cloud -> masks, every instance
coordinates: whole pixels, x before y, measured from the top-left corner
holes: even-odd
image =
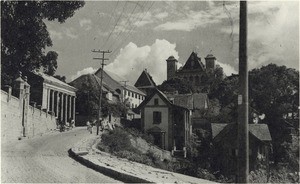
[[[78,71],[77,72],[74,76],[73,74],[70,78],[72,82],[74,80],[76,79],[82,75],[94,73],[94,72],[97,70],[91,67],[89,67],[82,70]]]
[[[63,36],[61,32],[58,32],[53,30],[49,30],[50,35],[51,39],[55,39],[60,40],[64,37]]]
[[[74,28],[65,28],[64,30],[64,34],[68,37],[72,39],[77,39],[78,37],[79,36],[75,34],[74,31],[75,31]]]
[[[92,23],[93,22],[89,19],[80,19],[79,21],[80,27],[84,28],[87,32],[89,30],[92,29],[92,25],[91,27]]]
[[[147,70],[153,78],[157,85],[161,83],[166,79],[166,60],[169,56],[173,55],[174,57],[178,59],[178,53],[175,49],[177,44],[173,44],[166,40],[162,40],[156,39],[152,45],[147,45],[139,47],[134,43],[130,42],[128,45],[121,49],[119,54],[114,61],[106,66],[107,70],[117,74],[129,80],[133,84],[135,83],[142,71],[146,68]]]
[[[154,16],[155,18],[159,19],[163,19],[167,17],[168,17],[169,13],[168,15],[168,12],[161,12],[163,13],[159,13]]]
[[[166,22],[159,25],[154,28],[154,30],[159,31],[171,31],[175,30],[180,31],[186,31],[188,32],[196,29],[200,27],[204,27],[210,24],[212,24],[221,23],[223,20],[228,18],[227,14],[225,13],[231,11],[231,9],[235,7],[233,5],[227,6],[226,7],[226,12],[225,10],[223,6],[215,6],[215,3],[208,1],[206,5],[210,8],[208,9],[198,10],[194,10],[188,9],[192,7],[185,6],[185,11],[183,12],[179,11],[181,16],[174,16],[176,20]],[[195,3],[191,3],[189,6],[195,5]]]
[[[216,64],[223,68],[223,72],[224,72],[226,76],[229,76],[233,74],[238,74],[238,70],[237,72],[231,65],[224,63],[222,63],[218,61],[216,61]]]

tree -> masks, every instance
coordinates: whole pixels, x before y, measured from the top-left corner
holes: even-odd
[[[183,94],[195,92],[195,90],[193,86],[186,82],[181,79],[177,78],[173,78],[168,80],[167,80],[162,83],[161,85],[157,86],[159,90],[163,91],[170,92],[178,91],[179,94]]]
[[[1,59],[2,71],[1,69],[2,86],[11,83],[18,71],[26,72],[31,71],[42,66],[46,68],[46,72],[53,75],[57,66],[54,52],[52,51],[45,56],[45,48],[53,45],[49,35],[46,24],[44,22],[46,19],[50,21],[56,20],[62,24],[67,18],[74,16],[74,11],[84,6],[84,1],[1,1]],[[51,60],[44,61],[48,58]]]
[[[286,114],[290,113],[297,114],[299,103],[299,72],[294,69],[283,66],[278,66],[274,64],[270,64],[259,69],[253,69],[249,74],[249,89],[250,100],[251,106],[260,112],[264,113],[266,117],[267,122],[271,123],[283,118]]]
[[[49,51],[46,56],[45,55],[42,59],[42,64],[44,71],[44,73],[49,75],[52,76],[54,75],[57,68],[58,67],[57,62],[58,55],[57,53],[53,51]]]

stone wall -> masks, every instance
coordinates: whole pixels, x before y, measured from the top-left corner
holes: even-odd
[[[17,140],[23,137],[31,138],[31,137],[45,133],[56,128],[56,122],[55,117],[45,112],[31,106],[25,101],[25,106],[23,106],[23,100],[12,96],[10,92],[6,92],[1,90],[1,141],[4,142]]]

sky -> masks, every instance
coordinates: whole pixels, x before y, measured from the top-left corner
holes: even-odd
[[[239,2],[234,1],[120,1],[87,1],[84,7],[76,11],[73,17],[68,19],[62,24],[55,21],[45,21],[54,45],[46,50],[55,50],[58,54],[58,69],[56,74],[66,76],[68,83],[83,74],[92,73],[100,67],[100,61],[92,58],[103,56],[91,50],[108,50],[112,52],[104,55],[108,60],[104,69],[115,73],[127,79],[130,83],[134,84],[141,73],[145,68],[151,74],[156,84],[161,84],[166,78],[166,59],[172,55],[179,61],[179,65],[183,65],[194,50],[205,64],[207,54],[212,54],[217,58],[217,62],[228,76],[234,73],[238,73],[239,12]],[[299,69],[299,1],[249,1],[248,6],[248,65],[250,70],[271,63]]]

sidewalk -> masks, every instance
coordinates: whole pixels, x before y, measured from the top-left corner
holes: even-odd
[[[96,137],[96,135],[92,134],[88,139],[84,140],[69,150],[69,154],[76,160],[80,162],[88,167],[98,171],[104,174],[124,182],[135,183],[198,183],[217,183],[206,180],[185,175],[164,170],[156,168],[135,162],[130,161],[126,159],[116,157],[108,153],[103,152],[98,150],[96,147],[97,142],[101,140]]]

